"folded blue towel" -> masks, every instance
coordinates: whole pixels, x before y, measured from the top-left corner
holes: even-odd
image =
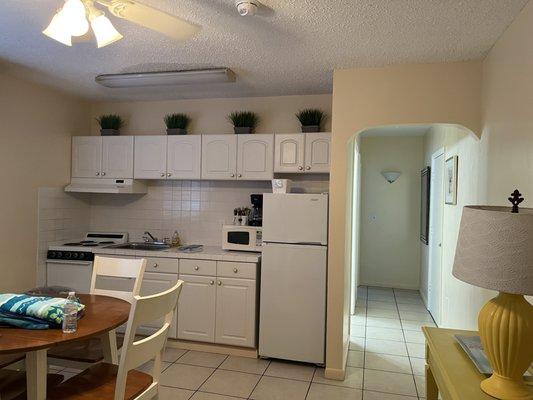
[[[23,294],[0,294],[0,324],[18,327],[28,329],[39,329],[56,328],[61,327],[63,320],[63,309],[66,299],[62,298],[28,296]],[[86,307],[83,304],[77,303],[78,307],[78,314]]]

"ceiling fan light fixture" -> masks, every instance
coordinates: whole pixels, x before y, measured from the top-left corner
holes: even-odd
[[[64,25],[64,29],[68,30],[72,36],[83,36],[88,32],[89,28],[89,24],[87,20],[86,13],[86,9],[84,5],[81,0],[67,0],[59,13],[61,20]]]
[[[68,46],[72,46],[72,36],[70,32],[65,28],[65,26],[62,15],[58,13],[54,15],[54,16],[50,24],[42,33],[47,36],[63,44]]]
[[[123,38],[123,37],[115,28],[109,19],[102,13],[101,14],[91,18],[91,26],[97,41],[98,48],[102,48]]]

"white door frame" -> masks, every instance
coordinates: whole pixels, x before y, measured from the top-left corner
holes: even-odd
[[[444,200],[444,189],[442,188],[440,199],[435,197],[435,190],[433,190],[434,172],[437,158],[442,157],[442,164],[441,173],[444,175],[445,154],[445,148],[441,148],[432,154],[431,161],[431,168],[430,201],[429,232],[429,237],[427,285],[428,290],[427,297],[428,304],[427,305],[429,310],[431,303],[431,297],[430,289],[434,271],[433,265],[433,255],[436,251],[440,253],[441,257],[440,261],[439,294],[436,307],[437,311],[433,317],[436,321],[437,325],[441,325],[442,311],[442,254],[442,239]],[[439,229],[441,233],[441,240],[438,244],[434,236],[435,229]],[[434,211],[437,206],[441,209],[439,221],[435,221]],[[442,184],[444,188],[444,176],[442,178]]]

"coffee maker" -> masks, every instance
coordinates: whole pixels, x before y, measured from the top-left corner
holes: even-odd
[[[251,200],[252,208],[249,219],[248,224],[251,226],[258,226],[258,227],[262,226],[262,220],[263,198],[263,194],[251,194]]]

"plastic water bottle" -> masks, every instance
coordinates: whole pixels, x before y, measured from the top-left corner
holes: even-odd
[[[65,302],[63,309],[63,322],[62,329],[64,333],[72,333],[76,332],[77,328],[77,300],[74,292],[69,292],[68,296]]]

